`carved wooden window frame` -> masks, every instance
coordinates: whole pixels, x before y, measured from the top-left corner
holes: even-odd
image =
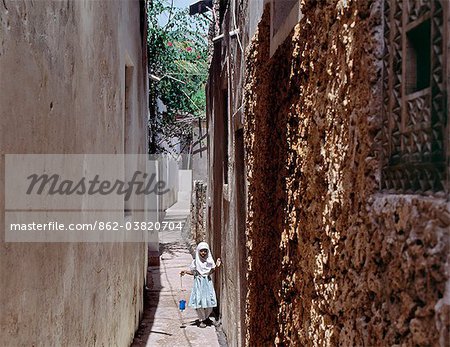
[[[436,194],[448,193],[448,149],[449,131],[447,120],[448,49],[448,5],[446,0],[384,0],[384,42],[385,52],[383,60],[383,126],[381,182],[381,190],[396,193],[414,193]],[[407,49],[409,33],[427,20],[430,24],[430,78],[429,87],[415,92],[408,92],[406,82],[411,70]]]

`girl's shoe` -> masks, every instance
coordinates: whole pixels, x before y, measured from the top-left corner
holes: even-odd
[[[220,326],[220,322],[214,318],[208,317],[210,318],[208,318],[203,322],[205,322],[207,326],[211,326],[218,327]]]
[[[204,321],[202,321],[201,323],[200,321],[199,327],[202,328],[206,328],[207,325],[206,325]]]

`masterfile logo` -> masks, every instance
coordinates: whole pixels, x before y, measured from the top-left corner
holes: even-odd
[[[121,180],[117,179],[113,182],[106,180],[101,180],[100,175],[96,174],[92,179],[82,177],[79,181],[75,182],[72,180],[62,179],[60,175],[54,174],[50,176],[47,174],[32,174],[26,178],[31,181],[26,192],[27,195],[36,194],[40,195],[44,194],[53,195],[57,194],[69,196],[73,194],[82,195],[86,194],[91,195],[99,194],[104,195],[116,194],[124,196],[125,201],[129,201],[132,194],[141,195],[148,195],[152,194],[161,195],[167,193],[170,189],[164,189],[167,184],[163,181],[159,181],[154,183],[156,175],[154,173],[149,176],[148,174],[140,171],[135,171],[130,181]]]

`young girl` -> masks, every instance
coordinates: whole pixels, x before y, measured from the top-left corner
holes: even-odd
[[[207,243],[205,242],[201,242],[197,245],[195,257],[188,271],[181,271],[179,275],[183,276],[189,274],[194,276],[194,283],[188,306],[195,308],[199,317],[201,328],[205,328],[207,320],[212,311],[212,308],[217,306],[217,302],[216,295],[210,275],[222,264],[219,257],[215,263],[214,261]]]

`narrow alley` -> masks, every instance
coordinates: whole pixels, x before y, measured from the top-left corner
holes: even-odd
[[[159,231],[160,259],[160,265],[149,266],[147,287],[145,292],[146,302],[140,327],[131,346],[136,347],[159,347],[172,346],[176,347],[197,346],[226,347],[223,334],[216,332],[216,327],[212,324],[203,329],[198,327],[199,323],[196,311],[188,307],[183,312],[179,308],[179,301],[184,299],[187,303],[192,289],[192,278],[188,277],[181,278],[180,271],[187,269],[192,261],[192,256],[181,230]],[[190,212],[189,206],[177,203],[166,211],[165,221],[182,222],[184,228],[184,223]]]
[[[450,127],[448,119],[450,100],[450,0],[0,0],[0,347],[46,346],[79,347],[297,347],[450,346]]]

